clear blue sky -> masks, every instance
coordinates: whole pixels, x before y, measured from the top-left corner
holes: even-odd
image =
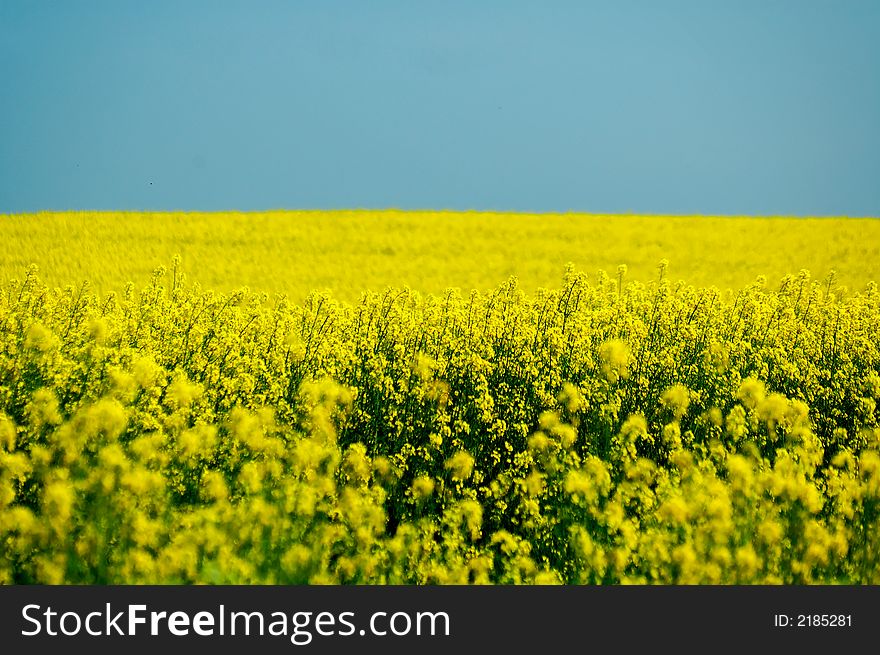
[[[229,209],[377,207],[712,214],[880,215],[880,1],[740,0],[560,2],[354,1],[225,2],[157,1],[58,2],[3,0],[0,4],[0,213],[48,209]]]

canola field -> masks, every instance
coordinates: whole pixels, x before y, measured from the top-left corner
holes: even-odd
[[[548,216],[342,212],[249,214],[53,214],[0,217],[0,583],[736,584],[880,583],[880,295],[878,291],[878,220]]]
[[[336,299],[356,302],[365,290],[379,292],[390,286],[441,296],[449,288],[487,292],[516,275],[520,288],[530,294],[541,288],[557,288],[567,262],[591,276],[601,269],[613,275],[619,265],[627,265],[629,281],[650,282],[662,258],[670,261],[669,277],[700,287],[741,288],[763,275],[774,288],[784,276],[806,268],[820,281],[835,270],[836,286],[861,291],[869,281],[880,281],[880,221],[873,219],[633,216],[376,211],[295,211],[254,213],[141,213],[87,212],[0,216],[0,279],[20,278],[31,264],[36,264],[46,285],[63,287],[88,281],[94,293],[122,292],[129,281],[139,289],[148,283],[154,270],[179,254],[190,280],[204,288],[228,293],[244,287],[271,295],[282,294],[299,304],[314,290],[329,290]]]

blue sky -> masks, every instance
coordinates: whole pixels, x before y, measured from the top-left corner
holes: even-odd
[[[721,214],[880,215],[880,1],[754,1],[460,2],[306,1],[274,2],[53,2],[5,0],[0,4],[0,213],[49,209],[227,209],[391,207],[407,208]]]

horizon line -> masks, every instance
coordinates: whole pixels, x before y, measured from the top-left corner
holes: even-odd
[[[358,207],[320,208],[308,207],[296,208],[238,209],[234,208],[220,209],[117,209],[95,208],[49,209],[15,212],[0,212],[1,217],[14,217],[37,216],[43,214],[85,213],[104,214],[120,213],[125,214],[256,214],[289,213],[360,213],[463,214],[542,216],[565,216],[671,218],[751,218],[840,219],[875,220],[880,219],[880,215],[856,215],[821,213],[813,214],[800,214],[770,213],[766,214],[685,212],[679,213],[662,212],[658,213],[631,211],[595,211],[571,209],[567,210],[516,210],[498,209],[404,208],[390,206],[386,207]]]

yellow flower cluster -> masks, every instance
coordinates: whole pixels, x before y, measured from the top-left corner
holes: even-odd
[[[32,272],[0,288],[0,583],[100,583],[739,584],[880,583],[880,297],[874,284],[858,294],[839,294],[802,271],[771,291],[763,280],[731,292],[670,282],[664,265],[653,283],[625,282],[626,270],[589,277],[569,267],[559,288],[526,295],[514,277],[490,293],[423,295],[404,288],[365,294],[353,305],[314,292],[301,305],[246,290],[220,294],[187,285],[177,265],[158,270],[145,288],[100,297],[84,288],[49,289]]]

